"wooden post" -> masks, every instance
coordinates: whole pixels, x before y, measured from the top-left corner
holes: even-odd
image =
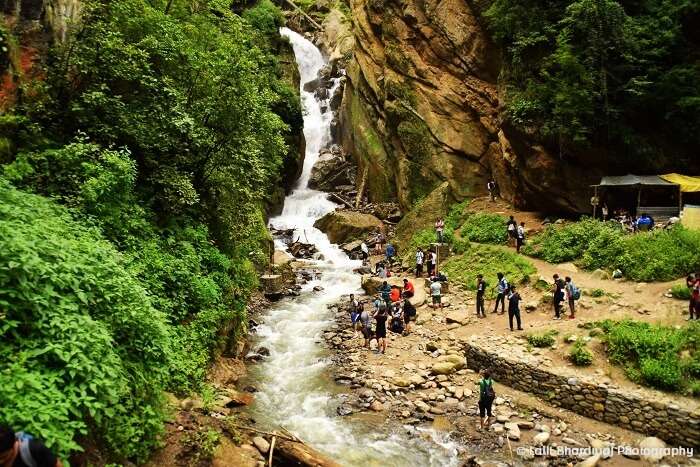
[[[597,218],[596,217],[597,203],[595,204],[593,204],[593,219]],[[598,186],[594,186],[594,198],[597,198],[598,196]]]
[[[682,187],[683,186],[679,185],[679,218],[683,208],[683,194]]]
[[[635,214],[635,217],[638,217],[640,215],[639,210],[641,203],[641,195],[642,187],[640,183],[638,190],[637,202],[637,206]]]
[[[367,165],[366,165],[363,171],[362,177],[360,183],[355,201],[355,207],[356,209],[360,207],[360,205],[365,187],[368,175],[368,170],[369,166]]]

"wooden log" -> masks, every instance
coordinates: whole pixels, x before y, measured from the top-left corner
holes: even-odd
[[[338,463],[332,460],[310,447],[300,442],[296,442],[285,439],[278,438],[275,448],[275,459],[280,459],[282,465],[296,465],[306,467],[342,467]]]
[[[368,165],[366,165],[363,171],[361,182],[358,189],[357,194],[355,201],[355,207],[356,209],[360,207],[360,205],[364,191],[368,175]]]
[[[353,204],[336,193],[330,193],[330,197],[334,199],[349,208],[354,208]]]
[[[305,17],[316,29],[321,30],[323,29],[321,25],[319,24],[311,17],[292,1],[290,0],[284,0],[289,4],[297,11]]]

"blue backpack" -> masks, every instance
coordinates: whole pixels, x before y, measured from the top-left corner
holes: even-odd
[[[14,434],[16,438],[19,442],[19,451],[20,457],[23,463],[30,467],[37,467],[37,463],[33,458],[31,452],[29,443],[35,438],[27,433],[22,432],[18,432]]]

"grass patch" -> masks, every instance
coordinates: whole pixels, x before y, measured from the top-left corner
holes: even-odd
[[[552,347],[556,342],[555,336],[559,333],[555,330],[549,330],[541,333],[536,333],[528,334],[526,337],[528,344],[534,347],[541,348],[545,348]]]
[[[465,253],[460,255],[451,257],[443,264],[442,269],[452,281],[461,285],[469,290],[476,290],[476,274],[482,274],[489,285],[486,295],[491,298],[496,297],[495,285],[497,281],[496,276],[497,272],[503,272],[511,284],[521,284],[529,281],[531,275],[536,273],[536,268],[526,259],[508,250],[486,245],[473,245]]]
[[[690,300],[691,296],[691,289],[685,284],[677,284],[671,287],[671,294],[673,298],[685,300]]]
[[[604,222],[585,218],[581,221],[560,226],[549,226],[542,232],[532,238],[523,248],[524,253],[554,264],[573,260],[580,266],[588,270],[601,269],[620,269],[625,277],[637,281],[664,281],[681,277],[700,268],[700,232],[686,229],[679,225],[671,229],[641,233],[631,235],[624,233],[616,222]]]
[[[593,356],[591,352],[587,349],[585,342],[579,339],[573,345],[570,351],[568,358],[574,365],[579,366],[590,366],[593,360]]]
[[[660,389],[692,395],[700,384],[700,323],[690,323],[686,327],[678,328],[628,320],[618,321],[605,320],[595,324],[605,332],[604,339],[607,345],[610,361],[625,367],[627,376],[637,383]]]
[[[415,265],[415,254],[418,248],[422,248],[425,253],[431,245],[437,241],[436,233],[434,229],[430,228],[425,228],[414,233],[411,238],[408,245],[400,255],[402,262],[407,263],[411,265]],[[427,263],[427,256],[426,261]]]
[[[508,238],[506,226],[507,219],[501,215],[483,212],[468,215],[460,231],[462,237],[470,241],[474,242],[492,244],[505,244]]]

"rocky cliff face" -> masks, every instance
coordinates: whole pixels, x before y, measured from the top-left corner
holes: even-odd
[[[522,208],[573,211],[586,211],[590,179],[582,176],[583,171],[569,162],[565,164],[556,156],[504,125],[500,117],[501,99],[498,87],[500,60],[498,50],[491,42],[479,16],[482,6],[475,0],[350,0],[354,45],[352,58],[347,63],[347,77],[341,110],[341,134],[343,146],[358,160],[358,174],[367,169],[370,200],[397,199],[405,211],[446,181],[453,196],[458,199],[485,193],[488,179],[493,177],[499,185],[502,196]]]
[[[82,8],[81,0],[0,0],[2,19],[0,23],[0,111],[5,110],[13,105],[21,97],[20,84],[41,76],[40,64],[45,58],[49,45],[54,41],[64,41],[71,25],[79,20]]]

